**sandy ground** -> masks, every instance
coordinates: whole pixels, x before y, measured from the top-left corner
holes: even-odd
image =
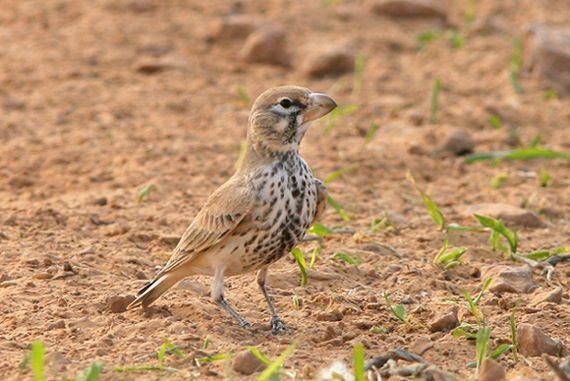
[[[560,159],[467,163],[453,154],[433,154],[453,131],[465,130],[475,139],[475,152],[512,150],[514,127],[525,147],[541,134],[539,147],[570,152],[570,100],[544,97],[547,86],[524,66],[519,79],[524,92],[517,95],[507,76],[515,36],[525,39],[524,25],[538,21],[569,28],[570,10],[566,1],[476,1],[475,20],[463,47],[455,49],[446,36],[421,45],[416,38],[420,33],[446,26],[436,19],[395,19],[372,14],[368,1],[342,1],[337,3],[280,1],[202,2],[190,0],[162,1],[3,0],[0,12],[0,278],[6,287],[0,288],[0,372],[13,380],[31,342],[42,340],[50,357],[49,378],[73,378],[93,361],[105,363],[100,379],[154,380],[169,372],[149,371],[118,373],[114,367],[159,365],[155,354],[166,337],[191,359],[167,354],[164,365],[180,369],[168,379],[252,379],[227,368],[222,360],[197,368],[193,360],[208,337],[207,354],[237,353],[250,344],[274,360],[298,337],[304,339],[283,365],[296,373],[296,379],[310,379],[336,359],[351,365],[354,344],[364,344],[367,361],[403,347],[448,372],[469,379],[475,371],[465,365],[475,360],[475,341],[453,336],[449,330],[432,332],[424,326],[434,313],[448,313],[457,304],[460,322],[476,322],[467,311],[462,286],[475,296],[481,289],[483,267],[498,264],[521,267],[491,248],[488,231],[450,234],[450,248],[467,247],[460,266],[447,270],[432,262],[446,237],[432,222],[415,187],[405,178],[409,169],[419,185],[438,204],[448,223],[477,227],[475,219],[463,211],[482,202],[517,205],[541,214],[545,227],[519,229],[519,253],[570,245],[570,162]],[[245,331],[210,301],[208,277],[187,279],[145,311],[111,312],[108,297],[132,295],[166,262],[168,255],[209,194],[231,176],[244,138],[251,101],[267,88],[284,84],[300,85],[331,95],[341,107],[359,105],[357,111],[337,117],[332,132],[324,134],[328,119],[312,126],[300,151],[318,178],[324,179],[339,170],[354,167],[328,184],[330,195],[342,205],[350,218],[346,222],[329,206],[322,224],[359,233],[328,235],[305,287],[300,285],[301,275],[292,255],[273,265],[267,284],[283,319],[293,330],[276,337],[268,332],[269,312],[251,274],[226,280],[227,299],[255,328]],[[516,299],[523,298],[515,322],[533,324],[563,344],[562,356],[568,355],[570,328],[568,291],[570,266],[562,261],[550,281],[536,268],[531,276],[537,288],[530,294],[485,293],[479,306],[492,330],[490,350],[511,340],[509,320]],[[266,24],[279,25],[286,33],[292,68],[242,62],[239,58],[244,39],[214,40],[216,24],[234,11]],[[316,42],[345,45],[364,57],[362,88],[355,92],[353,71],[339,76],[309,77],[300,68],[306,53]],[[499,359],[511,378],[524,373],[532,379],[555,380],[539,356],[515,362],[509,351]],[[383,297],[384,290],[421,324],[414,328],[401,323],[391,313]],[[467,1],[443,1],[451,25],[462,26]],[[436,124],[429,124],[432,83],[437,76],[442,82]],[[564,289],[561,302],[536,305],[536,296],[560,288]],[[343,252],[361,260],[357,267],[330,256]],[[316,241],[309,241],[300,246],[309,262]],[[364,136],[373,122],[380,127],[366,146]],[[147,63],[160,63],[160,69],[151,73],[138,70]],[[151,183],[154,187],[141,203],[136,202],[140,191]],[[540,187],[541,170],[553,176],[546,187]],[[496,189],[489,182],[502,174],[508,179]],[[496,130],[488,120],[499,114],[503,127]],[[368,240],[393,246],[401,257]],[[393,226],[372,225],[387,216]],[[238,87],[250,97],[247,105],[239,95]],[[294,308],[293,296],[300,301],[299,311]],[[33,379],[28,369],[22,379]]]

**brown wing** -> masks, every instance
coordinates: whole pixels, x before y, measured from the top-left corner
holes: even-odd
[[[314,178],[317,191],[317,206],[315,216],[312,222],[312,224],[318,223],[320,219],[326,208],[328,196],[328,192],[326,187],[324,183],[318,179]]]
[[[219,242],[225,237],[232,232],[249,212],[253,203],[254,194],[248,186],[242,183],[236,178],[232,178],[212,194],[184,234],[174,251],[172,256],[166,265],[156,276],[158,277],[177,268],[191,260]]]

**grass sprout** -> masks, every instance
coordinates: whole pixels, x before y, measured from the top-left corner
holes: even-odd
[[[142,203],[143,199],[150,193],[154,186],[154,184],[150,183],[141,190],[138,197],[137,202],[138,203]]]
[[[343,107],[336,108],[330,112],[328,122],[323,133],[325,135],[329,134],[334,128],[336,119],[338,116],[347,115],[355,112],[360,109],[360,105],[354,104]]]
[[[349,255],[345,253],[341,252],[338,252],[333,254],[328,258],[335,259],[339,259],[349,264],[353,265],[357,267],[361,264],[360,258],[358,255],[356,260]]]
[[[293,297],[293,301],[295,310],[297,310],[297,312],[300,308],[300,303],[298,298],[297,295],[294,295]]]
[[[468,156],[465,161],[467,165],[479,161],[506,159],[514,160],[517,159],[552,158],[560,158],[570,161],[570,155],[565,153],[551,150],[533,147],[528,148],[524,148],[513,150],[494,152],[479,153]]]
[[[320,247],[315,247],[313,250],[313,251],[310,264],[309,267],[312,268],[314,267],[314,265],[316,262],[318,254],[322,251],[322,248]]]
[[[501,121],[498,116],[493,115],[493,116],[490,117],[489,121],[494,128],[497,129],[497,130],[502,128],[502,124]]]
[[[301,286],[305,286],[307,283],[307,277],[306,264],[302,251],[298,248],[296,248],[292,250],[293,257],[294,256],[295,257],[299,267],[302,275]]]
[[[300,342],[302,338],[297,338],[295,342],[284,351],[278,359],[270,363],[267,368],[263,371],[256,381],[264,381],[268,379],[273,380],[272,375],[282,373],[285,371],[281,369],[281,365],[289,355],[293,352],[295,348]]]
[[[476,373],[478,374],[481,366],[483,362],[486,357],[491,331],[491,327],[480,327],[477,333],[476,342],[476,362],[477,360]]]
[[[435,124],[436,120],[436,116],[438,108],[438,98],[440,90],[441,85],[441,81],[439,77],[435,77],[433,84],[431,102],[431,108],[429,124]]]
[[[337,212],[344,221],[349,221],[352,219],[351,218],[342,207],[339,203],[330,196],[328,196],[327,200],[329,205],[331,205]]]
[[[415,180],[410,171],[408,171],[406,177],[416,188],[420,194],[422,198],[430,216],[439,229],[443,231],[445,222],[442,214],[439,210],[437,206],[425,192],[416,184]]]
[[[364,54],[361,53],[356,56],[355,60],[354,79],[353,96],[358,96],[362,88],[363,74],[365,58]]]
[[[540,183],[541,187],[546,187],[548,186],[548,182],[550,181],[552,177],[543,166],[541,169],[541,177],[540,175],[541,180]]]
[[[493,233],[491,239],[493,247],[493,250],[499,249],[511,255],[515,254],[517,252],[518,240],[518,236],[516,228],[511,232],[506,228],[501,220],[495,220],[491,218],[482,216],[480,215],[474,214],[475,218],[484,226],[492,229]],[[508,241],[509,247],[507,248],[500,243],[499,239],[501,235]]]
[[[365,381],[365,363],[364,346],[361,344],[355,344],[353,348],[353,353],[355,381]]]
[[[44,357],[45,351],[44,344],[38,341],[32,342],[31,351],[31,362],[32,372],[36,381],[44,381]]]
[[[518,360],[517,339],[516,335],[515,316],[516,311],[522,300],[523,299],[519,298],[516,303],[513,309],[513,311],[510,317],[510,324],[512,339],[512,350],[514,361],[517,362]]]
[[[236,88],[235,88],[240,98],[240,101],[243,107],[245,107],[249,104],[250,100],[249,97],[242,86],[241,85],[237,85]]]
[[[379,129],[379,125],[374,122],[372,122],[366,134],[364,141],[364,145],[368,145],[378,130]]]
[[[406,314],[405,307],[401,304],[396,304],[395,307],[392,304],[385,290],[384,292],[384,297],[392,313],[402,322],[407,324],[406,319]]]
[[[358,167],[359,166],[355,164],[355,165],[350,166],[341,170],[335,172],[328,177],[324,182],[326,184],[330,183],[332,181],[338,177]]]
[[[521,67],[522,67],[522,45],[520,37],[515,37],[513,44],[512,54],[511,55],[509,69],[509,78],[514,89],[517,94],[522,94],[523,90],[520,84],[518,79]]]
[[[308,229],[307,233],[316,235],[320,237],[327,235],[332,235],[336,233],[335,231],[319,223],[315,223]]]

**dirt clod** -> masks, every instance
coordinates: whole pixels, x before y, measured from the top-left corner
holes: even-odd
[[[266,368],[266,364],[259,359],[249,350],[244,350],[235,354],[232,360],[232,368],[233,370],[246,375],[249,375],[262,370]]]
[[[286,33],[283,29],[276,27],[263,27],[250,34],[246,40],[240,54],[243,60],[250,63],[255,63],[275,65],[287,67],[291,67],[291,61],[289,53],[287,52],[286,37]]]
[[[554,356],[559,356],[563,346],[561,341],[555,341],[551,338],[542,330],[540,328],[530,324],[523,323],[518,325],[516,332],[517,338],[517,348],[523,356],[531,357],[540,356],[544,353]]]

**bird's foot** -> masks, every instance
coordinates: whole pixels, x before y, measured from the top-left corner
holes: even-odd
[[[241,317],[238,321],[238,322],[242,328],[246,328],[247,329],[252,327],[252,326],[249,322],[242,318]]]
[[[291,328],[286,327],[281,319],[277,316],[273,316],[271,320],[271,332],[274,334],[278,334],[288,330],[291,330]]]

